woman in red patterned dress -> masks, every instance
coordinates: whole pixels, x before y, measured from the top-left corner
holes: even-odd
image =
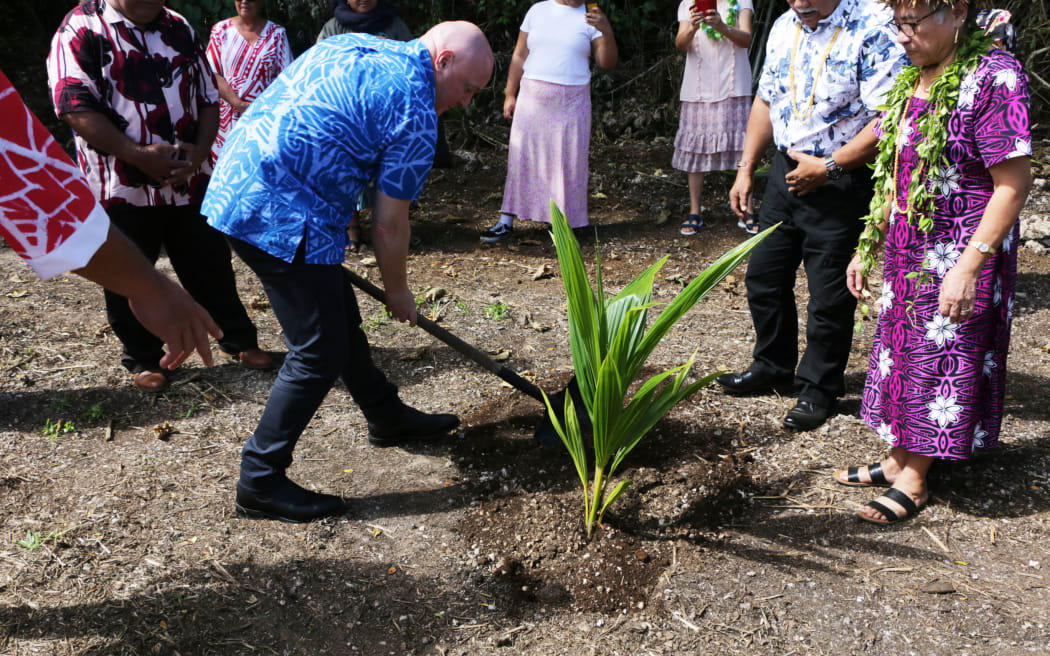
[[[217,23],[212,29],[207,50],[207,58],[214,73],[221,100],[219,130],[211,151],[212,163],[216,161],[227,136],[242,113],[246,111],[252,100],[268,86],[293,59],[285,29],[260,15],[262,0],[235,0],[236,16]]]

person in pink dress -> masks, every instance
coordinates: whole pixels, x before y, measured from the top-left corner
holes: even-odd
[[[900,73],[901,87],[888,94],[887,109],[875,129],[890,184],[877,233],[884,258],[880,311],[859,415],[890,447],[888,458],[870,465],[849,467],[833,474],[837,483],[858,486],[883,486],[889,489],[860,509],[860,519],[885,525],[913,517],[929,500],[927,477],[933,460],[967,460],[976,452],[995,448],[1002,428],[1007,362],[1017,276],[1018,217],[1032,185],[1029,84],[1020,63],[1006,52],[989,47],[974,19],[981,0],[882,0],[893,9],[898,37],[913,65]],[[865,296],[867,282],[862,255],[855,255],[847,270],[847,286],[857,299]],[[942,140],[945,145],[940,157],[930,160],[922,144]],[[957,98],[953,107],[944,104],[948,94]],[[920,200],[923,188],[931,202]],[[949,68],[959,60],[960,71]],[[928,228],[919,222],[928,215]]]
[[[217,87],[221,98],[219,130],[211,150],[212,164],[216,161],[229,133],[238,119],[261,92],[272,83],[293,58],[285,29],[261,16],[262,0],[235,0],[237,15],[213,25],[206,53],[209,64],[215,75]]]
[[[543,0],[532,5],[525,15],[509,67],[503,111],[504,117],[512,120],[503,203],[499,222],[480,234],[481,242],[492,243],[512,236],[514,218],[520,218],[549,223],[552,200],[563,211],[571,228],[588,226],[587,198],[589,141],[591,128],[590,61],[592,56],[599,67],[611,70],[617,63],[618,49],[609,19],[594,2],[585,7],[583,0]]]
[[[126,297],[134,314],[145,327],[165,343],[166,352],[159,365],[172,370],[196,349],[207,367],[214,364],[207,334],[221,339],[222,333],[205,310],[184,290],[153,267],[131,241],[111,223],[79,169],[34,114],[28,109],[7,77],[0,70],[0,113],[6,120],[0,122],[0,236],[40,276],[45,279],[70,271]]]
[[[675,41],[676,48],[687,53],[680,95],[681,105],[680,119],[672,162],[674,168],[687,173],[691,210],[679,229],[683,236],[695,236],[703,225],[701,199],[706,172],[722,170],[734,170],[742,155],[751,102],[751,72],[747,54],[752,38],[751,26],[753,13],[752,0],[718,0],[717,9],[700,13],[693,0],[682,0],[678,8],[679,29]],[[757,219],[749,219],[751,225],[743,224],[750,233],[758,233]]]

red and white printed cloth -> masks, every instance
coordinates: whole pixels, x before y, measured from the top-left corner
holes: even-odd
[[[237,95],[246,102],[251,102],[278,77],[281,71],[291,63],[292,55],[285,29],[269,20],[254,43],[250,44],[238,31],[231,18],[218,23],[212,28],[206,54],[213,72],[223,77]],[[212,163],[216,161],[226,138],[241,114],[223,99],[220,104],[220,122],[218,134],[212,148]]]
[[[43,125],[26,106],[8,78],[0,71],[0,129],[0,235],[41,277],[46,278],[85,266],[108,236],[109,218],[99,205],[79,169],[70,159]]]
[[[200,113],[204,108],[218,105],[219,96],[201,44],[189,23],[179,14],[165,8],[152,23],[140,27],[122,15],[110,0],[83,0],[68,13],[54,35],[47,61],[49,82],[56,115],[86,111],[103,114],[133,142],[142,145],[161,143],[196,143]],[[138,168],[88,144],[82,136],[75,134],[78,161],[103,208],[126,204],[141,207],[196,204],[202,200],[211,170],[208,160],[184,185],[154,187],[149,177]]]

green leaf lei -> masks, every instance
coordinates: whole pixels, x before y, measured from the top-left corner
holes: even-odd
[[[958,49],[954,60],[937,78],[931,87],[927,101],[931,108],[918,119],[914,138],[920,139],[916,150],[920,161],[912,173],[908,186],[906,220],[913,224],[917,215],[919,230],[927,234],[932,230],[935,197],[930,190],[928,175],[932,163],[943,168],[948,166],[944,151],[948,136],[947,121],[957,105],[961,81],[975,69],[980,59],[988,52],[991,41],[981,30],[973,30],[964,40]],[[879,226],[884,220],[885,209],[895,198],[894,164],[897,154],[899,130],[904,119],[903,115],[919,79],[920,67],[910,65],[903,68],[888,96],[888,103],[878,108],[884,113],[881,119],[882,136],[879,141],[876,159],[873,165],[875,193],[869,208],[870,214],[863,219],[865,227],[859,241],[858,250],[862,265],[862,274],[866,276],[874,266],[883,237]],[[908,277],[917,277],[922,275],[916,272]]]
[[[725,23],[731,28],[736,26],[739,12],[739,4],[738,0],[729,0],[729,7]],[[723,35],[715,30],[708,24],[702,22],[701,28],[709,38],[716,40],[722,39]]]

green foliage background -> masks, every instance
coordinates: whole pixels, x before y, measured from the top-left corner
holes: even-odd
[[[626,102],[633,106],[663,108],[664,126],[672,135],[683,59],[673,48],[678,0],[598,0],[613,24],[620,49],[620,65],[612,72],[595,76],[596,111],[612,110]],[[53,32],[77,0],[4,0],[10,7],[0,14],[0,65],[32,108],[62,140],[68,139],[68,131],[54,118],[47,92],[45,59]],[[515,42],[520,21],[534,0],[389,0],[412,30],[419,34],[438,21],[453,19],[471,20],[482,27],[495,50],[497,66],[489,92],[477,95],[475,104],[484,113],[503,101],[497,90],[504,84],[507,64]],[[1019,55],[1033,81],[1033,110],[1044,115],[1050,103],[1050,85],[1042,81],[1050,78],[1050,13],[1047,0],[999,0],[996,5],[1011,10],[1020,33]],[[330,0],[264,0],[267,16],[287,29],[296,55],[312,45],[318,31],[331,14]],[[202,40],[206,40],[211,24],[234,13],[234,0],[168,0],[168,6],[186,16],[196,27]],[[787,8],[786,0],[755,0],[757,20],[752,60],[759,60],[769,22]]]

